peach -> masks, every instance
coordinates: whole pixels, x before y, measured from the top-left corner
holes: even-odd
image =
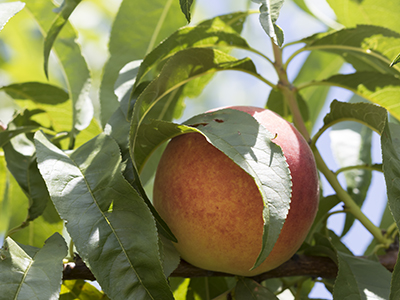
[[[199,268],[245,276],[257,275],[277,267],[292,257],[302,244],[314,220],[318,206],[319,195],[317,170],[311,149],[299,132],[288,122],[272,111],[260,108],[244,106],[230,107],[250,114],[277,138],[272,140],[281,147],[288,164],[292,178],[292,193],[290,209],[278,239],[269,255],[261,265],[254,270],[250,270],[258,257],[262,245],[263,223],[262,213],[263,209],[263,201],[253,178],[237,165],[232,160],[206,140],[204,136],[198,133],[190,133],[178,136],[172,139],[167,146],[158,165],[154,185],[153,204],[179,241],[174,244],[183,259]]]

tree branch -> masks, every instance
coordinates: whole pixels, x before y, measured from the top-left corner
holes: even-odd
[[[255,281],[260,282],[267,279],[284,277],[289,276],[305,276],[327,278],[335,278],[338,270],[337,265],[328,257],[317,256],[295,255],[290,260],[273,270],[252,277]],[[182,259],[177,268],[170,276],[173,277],[183,277],[188,278],[199,277],[222,276],[230,277],[235,275],[206,270],[198,268],[190,264],[183,260]],[[77,256],[74,263],[70,263],[64,264],[63,280],[81,279],[92,280],[96,280],[94,276],[89,269],[83,262],[81,258]],[[384,267],[392,272],[397,259],[398,251],[390,250],[384,255],[379,256],[379,260]]]

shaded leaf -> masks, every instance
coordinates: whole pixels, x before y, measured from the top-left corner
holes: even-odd
[[[8,126],[9,129],[0,133],[0,138],[10,130],[11,131],[10,138],[3,144],[3,148],[8,170],[10,171],[29,200],[29,204],[28,215],[25,221],[32,221],[41,215],[44,211],[50,199],[46,186],[37,168],[36,158],[35,154],[36,150],[32,140],[25,134],[16,134],[27,131],[30,128],[38,128],[34,126],[28,126],[31,124],[35,124],[30,119],[34,112],[25,111],[21,114],[16,116]],[[16,125],[25,125],[29,125],[27,126],[16,127]]]
[[[101,119],[102,125],[106,124],[111,115],[118,107],[118,103],[114,91],[114,84],[118,77],[118,74],[121,68],[130,61],[141,59],[148,53],[162,40],[168,36],[181,26],[185,25],[185,20],[180,11],[180,6],[177,0],[156,0],[154,1],[126,0],[122,2],[113,24],[110,37],[109,48],[110,56],[104,68],[100,91]]]
[[[0,237],[0,244],[4,244],[3,243],[4,236],[8,229],[9,221],[10,218],[9,207],[10,184],[9,175],[7,171],[6,162],[3,156],[0,156]]]
[[[325,79],[333,75],[338,73],[344,62],[344,60],[339,56],[327,52],[319,51],[311,51],[296,77],[293,81],[293,85],[296,86],[300,84],[314,80],[316,81]],[[308,107],[309,121],[311,125],[315,124],[319,115],[325,104],[330,87],[324,86],[317,86],[300,90],[299,92],[306,103]]]
[[[46,299],[58,299],[61,283],[63,266],[62,261],[67,253],[67,248],[64,240],[57,232],[47,240],[44,246],[40,249],[29,246],[23,246],[18,244],[8,237],[2,249],[0,249],[0,278],[1,276],[0,287],[2,293],[1,297],[4,299],[35,299],[39,300]]]
[[[1,3],[0,6],[0,32],[4,27],[5,25],[9,20],[12,17],[17,13],[24,8],[25,4],[25,3],[18,1],[14,1],[16,2],[6,3]]]
[[[53,104],[57,104],[65,102],[69,99],[69,95],[62,89],[53,85],[44,83],[36,82],[24,82],[26,83],[13,84],[6,86],[1,87],[0,90],[4,91],[11,97],[15,99],[29,99],[36,103]]]
[[[169,277],[173,271],[177,268],[180,262],[180,255],[173,244],[170,239],[167,239],[167,238],[160,234],[159,236],[159,240],[160,254],[163,267],[164,273],[166,277]]]
[[[394,220],[391,212],[389,207],[389,203],[387,201],[385,208],[385,209],[381,217],[379,228],[389,228],[394,222]],[[378,240],[374,238],[368,246],[364,253],[364,255],[373,255],[375,254],[379,255],[383,255],[387,252],[383,249],[379,249],[377,253],[376,250],[376,246],[380,244]]]
[[[392,123],[386,123],[386,127],[381,136],[383,167],[387,191],[388,200],[388,204],[393,217],[398,227],[400,226],[400,203],[399,199],[400,191],[400,151],[399,153],[400,145],[400,126]],[[390,296],[390,300],[396,300],[400,295],[400,270],[399,259],[398,259],[393,272],[392,279],[392,283]]]
[[[185,16],[188,22],[189,24],[191,20],[191,16],[190,11],[193,1],[194,0],[180,0],[180,3],[181,9]]]
[[[39,169],[46,182],[51,197],[61,217],[67,221],[66,227],[81,257],[93,273],[104,291],[112,298],[135,299],[172,299],[172,295],[163,272],[158,251],[158,239],[154,219],[144,201],[122,176],[120,151],[116,142],[109,136],[102,134],[86,143],[68,156],[49,142],[41,132],[36,132],[35,139],[38,156]]]
[[[351,295],[352,299],[378,299],[385,300],[389,298],[391,275],[389,271],[378,262],[353,256],[343,252],[337,251],[339,266],[338,275],[336,279],[333,294],[334,299],[345,299]]]
[[[253,267],[254,269],[261,264],[269,254],[277,240],[286,218],[290,206],[291,190],[291,179],[290,172],[281,148],[273,142],[274,135],[269,132],[252,117],[247,113],[230,109],[224,109],[215,112],[198,115],[184,122],[184,124],[195,127],[206,136],[207,140],[231,159],[247,173],[252,176],[262,196],[264,203],[263,218],[264,222],[262,247],[259,255]]]
[[[306,241],[307,241],[311,240],[314,234],[314,233],[319,232],[321,228],[326,228],[326,223],[328,215],[331,209],[341,202],[337,195],[330,195],[321,199],[319,203],[317,214],[315,218],[311,228],[306,239]]]
[[[236,300],[278,300],[277,296],[266,288],[250,278],[240,277],[239,276],[237,284],[234,290],[234,295]]]
[[[293,122],[291,113],[282,93],[278,90],[274,90],[272,89],[269,95],[267,103],[267,108],[277,113],[284,118],[289,122]],[[311,124],[309,121],[309,109],[307,104],[303,98],[300,93],[296,93],[296,97],[297,101],[300,111],[302,117],[309,131],[311,131]]]
[[[48,76],[48,62],[51,49],[59,33],[67,22],[69,17],[76,7],[82,0],[64,0],[58,10],[58,14],[52,24],[46,35],[44,42],[44,70],[47,78]]]

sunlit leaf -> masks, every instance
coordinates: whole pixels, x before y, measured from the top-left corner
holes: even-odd
[[[101,122],[103,126],[118,107],[117,97],[114,93],[114,84],[118,77],[120,69],[129,62],[143,58],[148,53],[162,40],[168,36],[181,26],[185,25],[185,19],[180,10],[179,2],[174,0],[158,0],[152,1],[128,0],[124,0],[121,4],[119,11],[114,21],[110,37],[109,48],[110,56],[104,68],[100,91],[101,117]]]
[[[53,50],[59,59],[65,78],[66,84],[68,88],[69,97],[72,101],[72,114],[71,119],[72,127],[68,129],[72,131],[74,136],[89,125],[93,116],[93,106],[89,98],[90,80],[90,74],[86,62],[81,53],[81,49],[77,43],[77,36],[75,31],[68,21],[63,26],[56,39],[53,46]],[[55,7],[51,1],[29,1],[25,4],[36,20],[43,31],[46,32],[51,28],[53,20],[56,16],[53,11]],[[72,142],[70,146],[74,146]]]
[[[358,24],[370,24],[385,27],[400,33],[400,30],[398,20],[398,13],[400,10],[400,3],[396,0],[379,1],[373,0],[326,0],[334,11],[339,22],[347,27],[353,27]]]
[[[261,4],[260,9],[260,22],[264,30],[268,35],[278,46],[282,46],[284,40],[283,33],[282,29],[276,24],[277,18],[278,20],[280,10],[283,4],[284,0],[251,0],[254,2]]]
[[[296,86],[300,84],[314,80],[322,80],[338,73],[344,62],[344,61],[341,57],[330,53],[319,51],[311,51],[295,79],[293,81],[293,85]],[[301,90],[299,92],[304,100],[307,104],[310,124],[315,124],[318,117],[325,104],[330,87],[320,86],[316,86]]]
[[[61,286],[60,300],[108,300],[109,298],[103,293],[96,288],[88,282],[86,282],[83,280],[65,280]]]
[[[116,142],[109,136],[102,134],[86,143],[69,155],[52,145],[41,132],[37,132],[35,138],[40,172],[45,180],[52,199],[61,217],[67,221],[66,227],[80,255],[86,264],[91,270],[105,292],[112,298],[135,299],[172,299],[172,295],[163,272],[158,250],[158,238],[154,219],[147,205],[122,175],[120,150]]]
[[[179,51],[192,47],[233,47],[250,50],[250,47],[244,38],[239,35],[243,28],[244,21],[248,15],[248,12],[239,12],[220,16],[204,21],[193,27],[184,27],[178,30],[162,42],[152,51],[145,57],[138,73],[136,85],[138,84],[146,74],[160,62],[164,59]]]
[[[12,173],[17,182],[25,193],[29,200],[29,206],[28,215],[26,221],[31,221],[41,215],[45,209],[47,204],[50,199],[46,187],[37,167],[35,152],[36,150],[32,140],[30,140],[25,134],[19,134],[10,139],[9,142],[3,145],[4,152],[8,170]],[[8,127],[12,130],[14,125],[16,124],[10,123]],[[16,117],[15,122],[18,123],[18,117]]]
[[[1,297],[5,299],[35,299],[39,300],[46,299],[57,300],[60,290],[63,265],[61,260],[67,255],[67,248],[64,240],[60,235],[56,233],[47,240],[44,246],[40,249],[29,246],[23,246],[18,244],[10,238],[7,238],[3,247],[0,251],[0,277],[3,279],[0,281]]]
[[[187,290],[186,299],[213,299],[228,290],[228,286],[227,281],[225,277],[201,277],[199,278],[191,278]]]
[[[0,90],[4,91],[10,96],[15,99],[29,99],[36,103],[53,104],[63,103],[69,99],[69,95],[62,89],[53,85],[37,82],[24,82],[26,83],[13,84],[6,86],[1,87]]]
[[[313,83],[312,85],[319,86],[335,86],[347,89],[364,98],[387,109],[388,112],[398,119],[400,118],[400,108],[398,105],[398,96],[400,92],[400,78],[390,74],[383,74],[372,72],[355,72],[357,73],[342,75],[335,75],[325,80]]]
[[[16,2],[6,3],[1,3],[0,6],[0,31],[3,29],[5,25],[9,20],[12,17],[21,10],[22,10],[25,5],[25,3],[18,1],[14,1]]]

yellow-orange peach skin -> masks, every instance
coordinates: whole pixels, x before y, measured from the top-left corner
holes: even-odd
[[[262,211],[263,207],[262,199],[253,178],[249,175],[218,149],[213,146],[199,133],[190,133],[173,138],[165,149],[157,169],[154,186],[153,201],[155,207],[179,241],[174,245],[184,259],[195,266],[205,269],[245,276],[252,276],[275,268],[291,258],[303,242],[314,220],[318,205],[318,180],[317,171],[313,155],[307,143],[301,135],[292,125],[270,110],[246,106],[230,107],[248,113],[273,134],[278,136],[272,141],[281,147],[290,169],[292,180],[292,195],[290,209],[280,235],[270,254],[258,268],[250,271],[261,249],[263,229]]]

